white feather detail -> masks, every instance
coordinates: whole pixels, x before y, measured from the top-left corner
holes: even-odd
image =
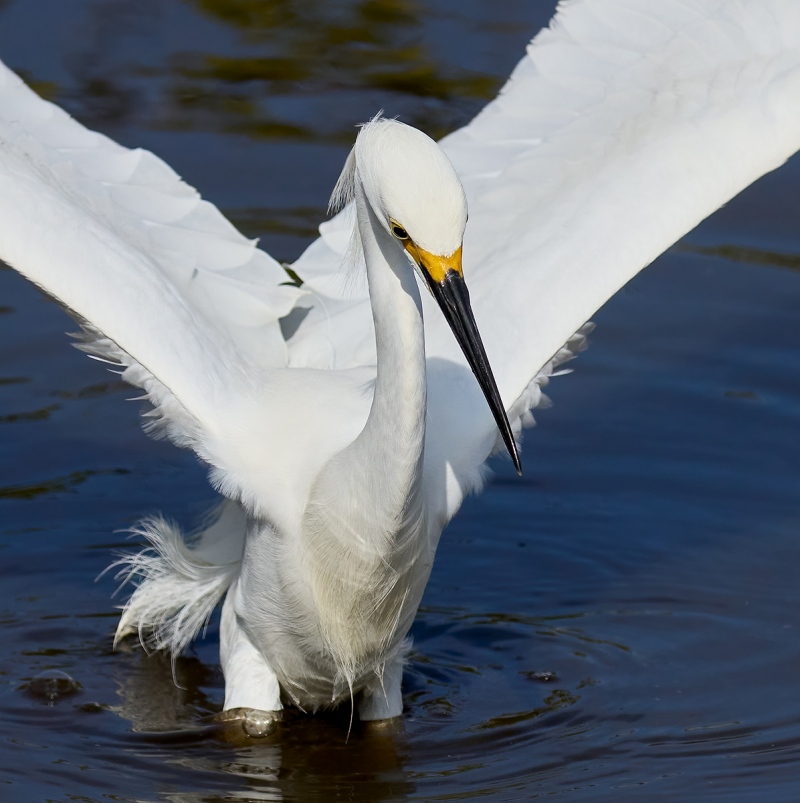
[[[541,370],[508,410],[508,418],[515,436],[519,441],[523,429],[536,425],[532,410],[545,409],[551,405],[550,398],[541,390],[548,385],[551,378],[569,373],[572,369],[565,369],[560,367],[576,357],[589,346],[588,337],[595,327],[594,323],[588,321],[572,336]],[[495,445],[494,452],[503,452],[505,448],[502,439],[498,434]]]
[[[214,609],[238,574],[244,542],[246,518],[242,508],[236,503],[225,501],[212,512],[201,530],[187,539],[178,526],[158,515],[140,522],[131,532],[146,539],[150,546],[137,552],[124,555],[110,566],[109,570],[117,568],[116,578],[122,580],[122,585],[132,582],[136,584],[134,592],[124,606],[115,636],[115,645],[127,635],[137,634],[144,648],[169,650],[174,656],[179,655],[207,623]]]

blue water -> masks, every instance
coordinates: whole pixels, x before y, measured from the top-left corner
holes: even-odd
[[[542,797],[575,800],[793,801],[800,798],[800,462],[797,445],[800,434],[800,160],[795,159],[729,204],[654,264],[598,313],[591,348],[548,390],[555,403],[526,436],[522,480],[502,461],[484,494],[467,502],[446,533],[414,632],[415,648],[405,679],[405,715],[395,728],[348,730],[348,718],[292,715],[270,743],[244,748],[217,742],[205,730],[223,698],[215,625],[172,672],[168,660],[133,649],[111,650],[116,617],[113,579],[93,581],[127,540],[122,528],[158,510],[189,526],[214,500],[193,456],[143,436],[131,390],[67,345],[68,317],[9,269],[0,274],[0,802],[50,801],[518,801]],[[278,257],[291,260],[313,236],[357,122],[383,107],[440,134],[465,122],[492,96],[533,32],[551,14],[553,3],[303,3],[8,0],[0,5],[0,56],[84,121],[123,142],[153,148]],[[80,686],[46,685],[59,670]]]

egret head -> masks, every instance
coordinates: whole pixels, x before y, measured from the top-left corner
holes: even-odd
[[[372,209],[381,224],[407,248],[411,247],[438,256],[451,256],[461,247],[467,219],[466,198],[460,181],[449,159],[435,142],[419,130],[396,121],[378,118],[361,128],[354,150],[359,179]]]
[[[440,146],[422,132],[399,122],[378,117],[363,126],[334,192],[331,206],[339,207],[349,200],[358,181],[377,223],[396,240],[398,247],[403,249],[440,307],[479,382],[517,470],[521,473],[518,451],[472,312],[462,269],[462,243],[468,215],[465,193],[455,170]]]

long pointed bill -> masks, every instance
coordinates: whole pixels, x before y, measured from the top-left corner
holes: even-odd
[[[520,459],[516,443],[501,400],[471,308],[469,294],[461,269],[461,251],[460,247],[451,257],[445,258],[428,253],[409,241],[406,248],[421,268],[432,294],[438,303],[466,358],[483,392],[518,474],[522,474]]]

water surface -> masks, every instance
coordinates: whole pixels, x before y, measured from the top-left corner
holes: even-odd
[[[790,801],[800,797],[800,501],[800,331],[796,322],[800,299],[800,160],[795,159],[719,212],[634,281],[599,313],[591,347],[549,391],[555,403],[526,438],[524,479],[501,460],[484,495],[469,500],[446,532],[413,634],[415,647],[405,678],[405,715],[395,728],[348,728],[348,715],[311,718],[292,713],[271,742],[244,748],[216,742],[204,728],[223,700],[216,623],[172,672],[169,660],[134,649],[111,651],[117,615],[111,577],[92,582],[126,541],[122,528],[159,509],[189,527],[215,498],[192,456],[143,436],[131,391],[70,347],[62,333],[73,326],[59,309],[7,268],[0,275],[0,801],[52,801],[511,801],[532,799]],[[0,4],[0,56],[86,123],[129,145],[146,145],[162,156],[279,259],[294,259],[313,236],[357,123],[382,108],[439,135],[466,122],[497,90],[533,32],[552,14],[553,2],[330,2],[7,0]]]

